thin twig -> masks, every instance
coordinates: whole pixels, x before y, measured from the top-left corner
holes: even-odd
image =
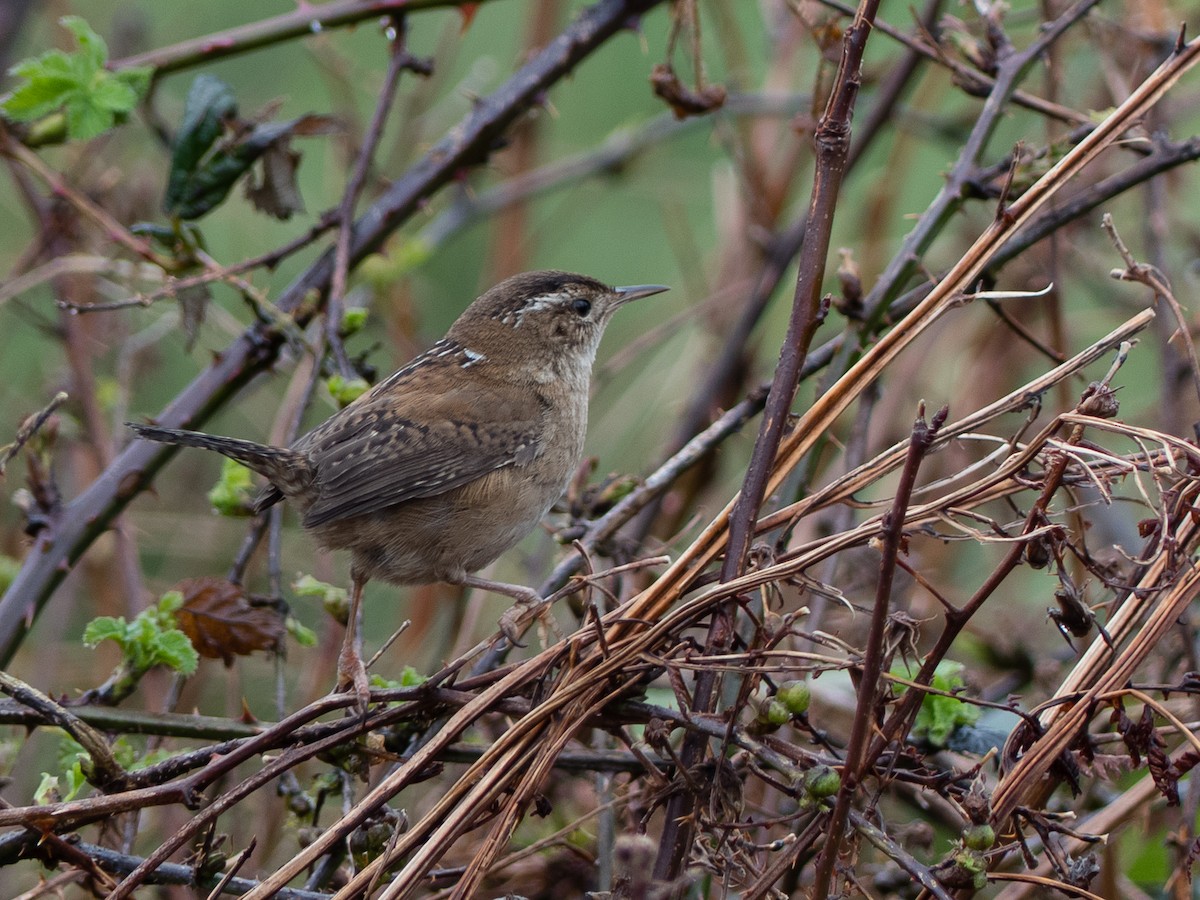
[[[403,16],[391,19],[390,28],[396,32],[390,43],[390,59],[376,105],[339,206],[334,265],[325,313],[326,342],[340,374],[347,379],[355,375],[341,338],[342,313],[350,260],[350,243],[354,212],[396,93],[400,76],[406,70],[420,71],[429,74],[429,65],[421,63],[409,54],[406,47],[407,27]]]
[[[49,404],[37,413],[26,418],[19,428],[12,442],[0,448],[0,478],[4,477],[7,465],[33,436],[37,433],[58,408],[70,398],[65,392],[59,392],[52,399]]]

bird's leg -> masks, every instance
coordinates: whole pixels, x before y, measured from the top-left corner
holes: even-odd
[[[369,682],[361,654],[362,593],[366,580],[352,573],[352,583],[349,612],[343,644],[339,655],[338,666],[338,690],[353,689],[357,698],[359,710],[365,711],[369,703]]]
[[[509,608],[499,620],[498,627],[500,631],[510,643],[517,647],[525,646],[520,643],[520,620],[524,612],[532,609],[539,611],[539,615],[558,633],[557,625],[548,615],[548,608],[539,609],[543,603],[543,599],[538,593],[527,587],[488,579],[476,575],[466,574],[458,583],[462,585],[488,591],[510,597],[517,601],[516,605]]]

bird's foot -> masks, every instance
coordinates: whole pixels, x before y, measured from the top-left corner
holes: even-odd
[[[523,632],[522,626],[530,614],[560,640],[564,638],[557,623],[551,614],[550,603],[532,591],[528,596],[517,597],[517,602],[504,613],[498,623],[499,632],[515,647],[524,647],[520,640]]]
[[[517,602],[507,610],[498,622],[499,632],[515,647],[525,647],[520,640],[523,633],[523,624],[531,612],[561,639],[562,635],[556,623],[550,615],[550,603],[529,587],[490,580],[476,575],[465,575],[455,583],[501,594],[512,598]]]
[[[360,714],[366,715],[370,700],[370,688],[366,668],[357,647],[351,646],[348,641],[342,648],[338,662],[338,691],[352,691],[356,699],[356,708]]]

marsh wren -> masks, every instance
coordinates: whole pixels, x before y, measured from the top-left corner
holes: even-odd
[[[339,683],[352,685],[364,705],[368,683],[358,647],[357,624],[363,586],[372,577],[396,584],[452,583],[500,593],[527,605],[541,600],[531,588],[486,579],[473,574],[507,551],[533,529],[561,495],[583,454],[591,370],[604,328],[622,304],[668,290],[659,284],[611,288],[590,277],[558,271],[538,271],[507,278],[474,301],[432,347],[286,448],[189,431],[129,423],[140,438],[209,449],[241,462],[269,481],[253,502],[257,513],[286,498],[300,511],[303,525],[324,548],[351,551],[351,614],[339,665]],[[501,621],[501,630],[515,642],[515,607]]]

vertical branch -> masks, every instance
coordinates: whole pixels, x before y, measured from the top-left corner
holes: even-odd
[[[827,308],[820,298],[834,214],[849,154],[852,117],[860,83],[862,58],[880,0],[862,0],[854,21],[845,33],[842,56],[833,90],[815,133],[816,165],[791,317],[742,490],[730,516],[729,538],[720,577],[724,582],[743,573],[758,512],[811,341]],[[654,877],[667,880],[679,877],[692,842],[691,811],[695,799],[683,791],[669,802]],[[711,652],[721,653],[731,644],[734,622],[732,605],[723,606],[714,615],[706,643]],[[697,676],[692,708],[707,712],[712,706],[719,678],[717,671],[705,668]],[[703,756],[708,738],[691,732],[685,742],[681,756],[685,766],[694,766]]]
[[[429,64],[417,62],[406,50],[406,26],[403,17],[393,17],[388,27],[396,32],[391,42],[391,56],[383,86],[340,205],[338,215],[339,222],[334,263],[325,320],[326,338],[338,372],[346,378],[353,376],[352,367],[347,357],[341,337],[342,314],[350,260],[350,248],[354,211],[393,102],[401,73],[407,68],[427,75],[430,70]]]
[[[841,783],[827,829],[827,839],[818,859],[810,896],[817,899],[828,896],[833,872],[854,794],[865,770],[868,742],[876,721],[876,704],[883,666],[883,648],[893,582],[903,536],[903,525],[920,465],[949,413],[944,405],[927,424],[922,403],[913,427],[907,456],[893,503],[883,522],[882,549],[880,573],[858,688],[857,702],[843,768]]]

